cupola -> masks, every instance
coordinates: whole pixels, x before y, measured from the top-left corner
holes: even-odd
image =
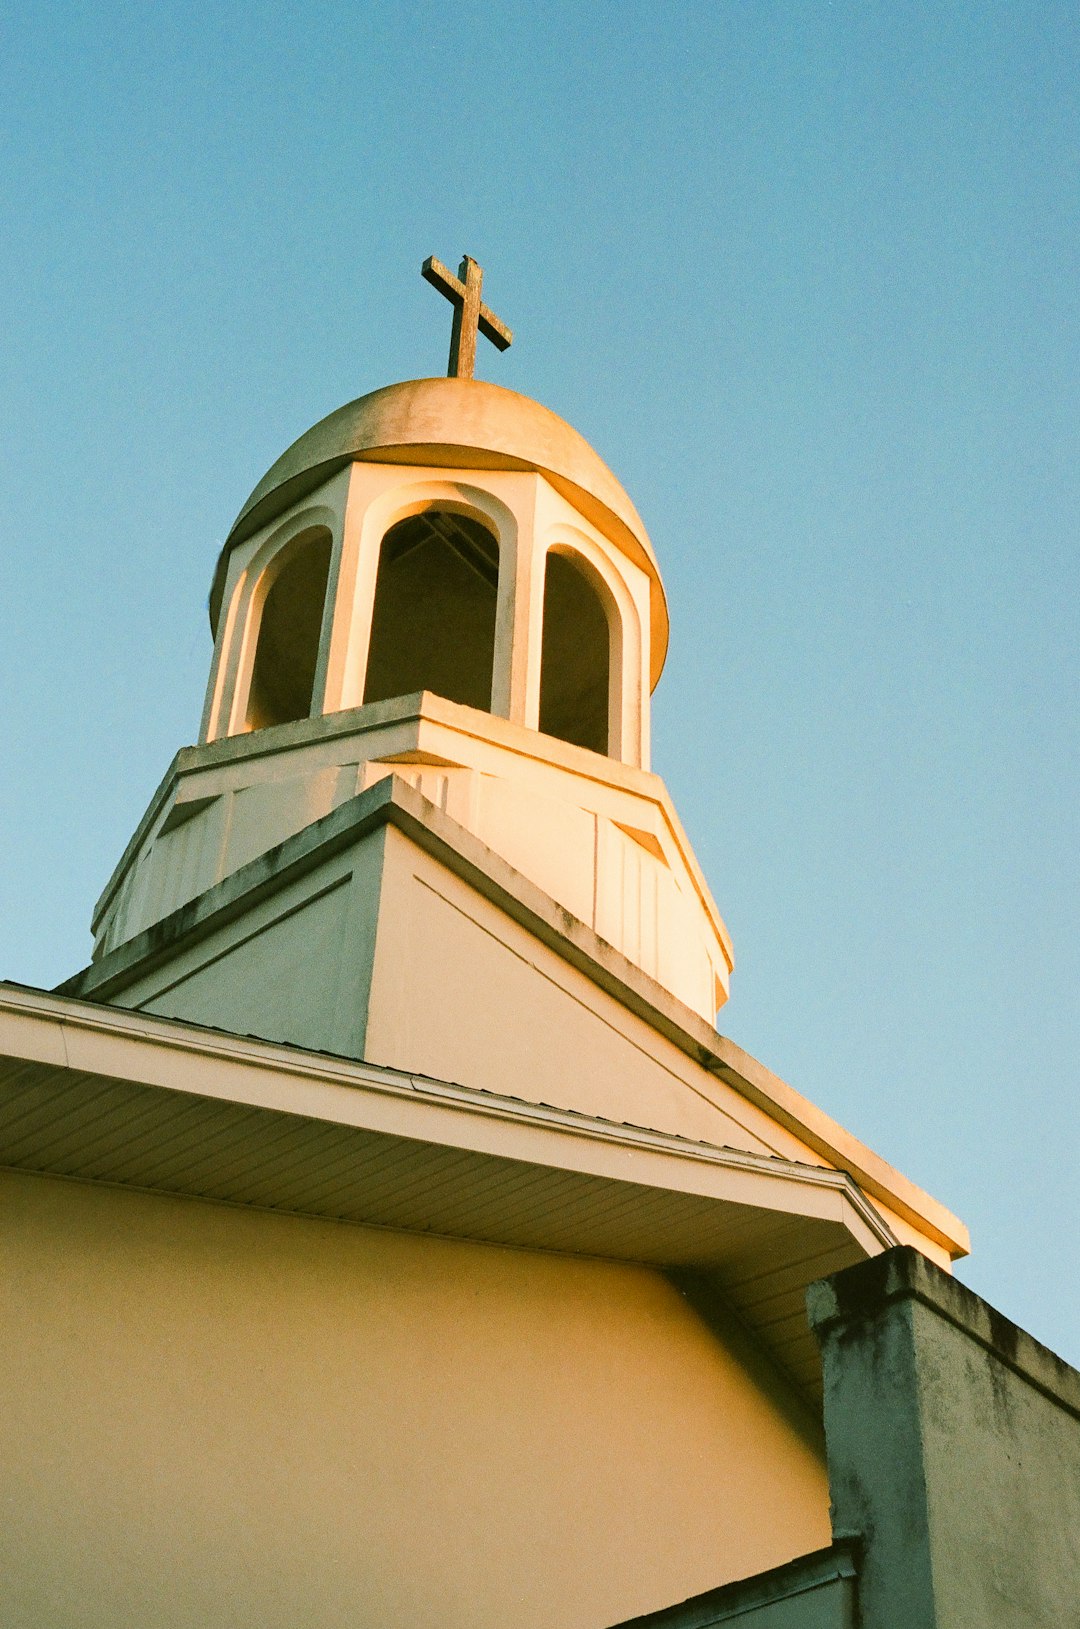
[[[209,600],[214,647],[198,745],[180,751],[100,901],[94,919],[95,959],[108,954],[386,777],[397,776],[673,996],[709,1021],[726,998],[732,958],[728,936],[662,783],[649,772],[650,697],[665,662],[669,618],[659,568],[645,528],[624,488],[583,437],[555,413],[518,393],[463,375],[457,316],[450,377],[413,380],[375,390],[320,420],[275,462],[244,503],[220,553]],[[473,328],[510,337],[479,299],[479,269],[466,260],[460,282],[432,261],[461,308],[471,287]]]
[[[221,552],[210,598],[215,651],[201,738],[208,741],[425,690],[637,767],[648,767],[649,697],[663,666],[668,633],[666,600],[656,559],[643,524],[623,488],[582,436],[546,407],[491,383],[434,377],[382,388],[331,414],[298,439],[273,466],[245,503]]]

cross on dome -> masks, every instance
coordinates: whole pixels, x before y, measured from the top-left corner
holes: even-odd
[[[422,265],[422,276],[452,303],[454,311],[447,376],[470,379],[474,378],[477,332],[482,332],[501,352],[512,344],[512,331],[481,300],[483,270],[470,256],[464,256],[456,278],[443,263],[430,255]]]

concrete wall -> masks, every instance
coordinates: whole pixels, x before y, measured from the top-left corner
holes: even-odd
[[[912,1249],[889,1252],[810,1288],[810,1314],[821,1344],[825,1379],[825,1417],[835,1534],[862,1537],[859,1591],[862,1629],[1061,1629],[1080,1620],[1080,1375]]]
[[[0,1560],[6,1629],[356,1629],[437,1624],[443,1629],[594,1629],[787,1560],[829,1541],[826,1478],[820,1453],[792,1402],[747,1364],[744,1346],[705,1326],[664,1278],[645,1269],[493,1248],[10,1172],[0,1174],[0,1219],[5,1253],[0,1393]]]

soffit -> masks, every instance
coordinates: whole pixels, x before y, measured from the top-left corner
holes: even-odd
[[[712,1146],[348,1061],[9,987],[0,992],[0,1165],[357,1223],[645,1264],[692,1277],[736,1310],[774,1360],[811,1396],[821,1384],[818,1357],[802,1304],[811,1279],[874,1254],[894,1242],[888,1229],[848,1176],[839,1172]]]

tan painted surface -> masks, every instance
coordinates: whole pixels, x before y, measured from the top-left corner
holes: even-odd
[[[122,1005],[337,1053],[502,1094],[729,1146],[822,1164],[821,1157],[693,1060],[395,828],[383,827],[272,894],[236,919],[178,946],[165,965],[142,972],[122,990]]]
[[[811,1279],[880,1252],[896,1239],[846,1172],[638,1128],[443,1081],[150,1016],[22,991],[0,991],[0,1166],[349,1222],[686,1272],[686,1291],[733,1308],[761,1345],[812,1400],[820,1390],[820,1362],[804,1316],[803,1295]]]
[[[668,1283],[650,1270],[432,1239],[5,1172],[1,1177],[5,1273],[4,1410],[0,1418],[6,1623],[13,1629],[145,1629],[146,1625],[275,1629],[409,1626],[594,1629],[816,1548],[830,1537],[824,1466],[799,1412],[737,1342],[705,1327]]]
[[[354,919],[354,903],[360,886],[350,874],[332,878],[313,895],[286,890],[244,924],[245,931],[207,953],[203,947],[171,966],[160,993],[144,1004],[145,1010],[190,1018],[211,1027],[239,1034],[261,1034],[271,1025],[279,1037],[301,1047],[322,1048],[337,1030],[342,981],[351,989],[366,987],[369,971],[364,955],[344,957],[341,950]],[[349,1004],[362,1027],[363,1000]]]
[[[624,1008],[395,829],[389,831],[364,1056],[374,1061],[609,1118],[759,1151],[780,1151],[787,1134],[769,1127],[764,1138],[749,1127],[738,1106],[728,1113],[715,1100],[726,1092]],[[792,1147],[793,1157],[802,1158],[806,1150]]]
[[[458,1075],[462,1084],[705,1140],[847,1171],[902,1224],[893,1233],[922,1247],[943,1265],[968,1249],[966,1230],[949,1213],[742,1050],[664,995],[662,990],[397,777],[385,780],[195,901],[161,930],[151,930],[71,980],[64,993],[206,1023],[234,1023],[246,1032],[353,1057],[367,1057],[436,1076]],[[335,882],[351,875],[348,907],[316,956],[296,955],[289,922]],[[417,888],[427,908],[442,901],[443,928],[427,943],[411,929]],[[377,1027],[368,1034],[376,946],[380,962]],[[520,987],[526,991],[521,1024],[515,1022],[512,1003]],[[382,832],[397,834],[386,863]],[[279,980],[289,992],[284,1006],[274,994]],[[478,943],[480,959],[474,976],[469,958]],[[571,1033],[585,1051],[567,1053]]]

